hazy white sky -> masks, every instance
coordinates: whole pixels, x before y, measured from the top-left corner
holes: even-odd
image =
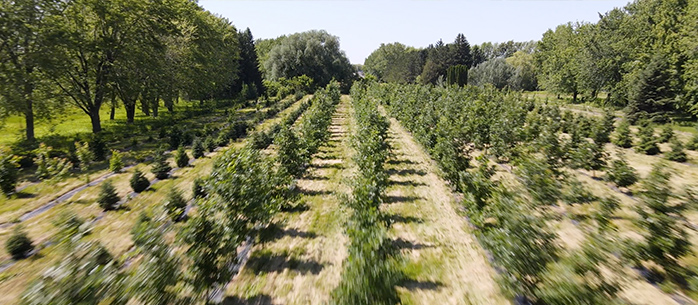
[[[420,0],[334,0],[330,1],[262,0],[199,0],[200,4],[206,9],[229,19],[239,29],[250,28],[255,38],[269,38],[314,29],[323,29],[340,38],[341,46],[353,64],[362,64],[365,58],[382,43],[400,42],[414,47],[425,47],[441,38],[446,42],[453,41],[458,33],[463,33],[472,45],[488,41],[494,42],[538,40],[546,30],[569,21],[580,21],[597,22],[598,14],[627,4],[628,0],[473,0]]]

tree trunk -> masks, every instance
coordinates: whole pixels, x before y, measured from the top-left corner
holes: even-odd
[[[575,91],[573,91],[573,103],[576,103],[577,101],[578,93],[575,89]]]
[[[92,129],[93,133],[98,133],[102,131],[100,119],[99,107],[92,107],[90,110],[90,117],[92,125]]]
[[[142,112],[147,116],[150,116],[150,109],[147,100],[144,98],[142,98],[141,103]]]
[[[126,109],[127,124],[132,124],[134,121],[136,104],[136,100],[128,102],[124,101],[125,111]]]
[[[110,120],[114,121],[113,120],[115,119],[115,105],[114,100],[112,100],[110,116]]]
[[[27,141],[31,142],[35,141],[34,115],[33,112],[33,102],[30,98],[26,100],[26,107],[24,115],[25,115],[26,127],[26,137]]]
[[[154,97],[151,104],[152,109],[153,117],[158,117],[159,99],[158,97]]]
[[[174,99],[170,96],[166,96],[164,99],[164,104],[166,107],[168,111],[168,112],[172,113],[174,110]]]

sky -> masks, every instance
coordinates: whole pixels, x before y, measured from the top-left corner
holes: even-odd
[[[353,64],[363,64],[366,57],[383,43],[399,42],[413,47],[425,47],[441,39],[446,43],[452,42],[458,33],[463,33],[471,44],[479,44],[483,42],[494,42],[539,40],[544,32],[561,24],[572,21],[597,22],[600,14],[627,4],[628,0],[435,0],[328,0],[324,1],[316,0],[200,0],[199,4],[209,11],[227,18],[239,29],[250,28],[255,38],[274,38],[282,35],[322,28],[331,34],[339,37],[341,46]]]

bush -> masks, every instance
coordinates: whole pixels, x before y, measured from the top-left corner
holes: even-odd
[[[37,166],[36,175],[38,178],[43,180],[48,179],[61,179],[67,176],[70,170],[74,165],[66,159],[58,158],[51,158],[50,155],[52,148],[45,145],[42,142],[35,151],[36,157],[34,158],[34,162]]]
[[[185,150],[183,146],[181,146],[177,149],[175,161],[177,166],[177,167],[182,168],[187,167],[189,164],[189,157]]]
[[[193,157],[197,159],[203,157],[205,154],[205,148],[202,142],[199,138],[197,138],[193,140],[192,149]]]
[[[633,142],[629,123],[627,120],[623,120],[619,125],[616,130],[615,137],[612,142],[616,145],[623,148],[628,148],[632,147]]]
[[[206,196],[205,184],[205,180],[201,178],[197,178],[193,180],[192,193],[192,198],[202,198]]]
[[[273,139],[266,133],[262,131],[258,131],[258,132],[253,133],[250,139],[250,146],[256,149],[264,149],[266,148],[272,143]]]
[[[619,159],[615,160],[611,162],[607,170],[606,179],[614,184],[619,187],[628,187],[636,183],[638,180],[637,172],[628,164],[623,155],[619,155]]]
[[[169,164],[167,160],[167,156],[165,152],[161,149],[160,149],[155,152],[154,163],[151,172],[155,175],[157,179],[163,180],[169,177],[169,171],[172,169]]]
[[[686,148],[690,150],[698,150],[698,135],[694,135],[689,141],[686,145]]]
[[[116,206],[120,200],[118,196],[114,187],[110,181],[106,181],[102,183],[99,195],[97,201],[100,207],[106,210],[112,210],[116,208]]]
[[[204,146],[205,146],[208,152],[213,152],[217,147],[217,145],[215,139],[211,136],[206,137],[206,138],[204,142]]]
[[[7,252],[11,255],[13,259],[21,259],[26,257],[28,253],[34,249],[32,242],[26,234],[21,225],[16,227],[12,235],[8,239],[5,244]]]
[[[122,158],[122,154],[117,150],[112,150],[112,154],[110,160],[109,159],[110,165],[110,170],[115,173],[120,173],[124,166]]]
[[[16,186],[18,178],[18,166],[19,158],[15,156],[8,151],[4,149],[0,149],[0,189],[5,195],[9,195],[11,193],[15,191]]]
[[[145,190],[146,189],[150,186],[150,182],[148,180],[144,175],[139,169],[136,169],[132,175],[130,179],[130,185],[134,192],[139,193]]]
[[[306,161],[301,151],[302,148],[295,133],[290,129],[286,128],[281,130],[277,135],[274,141],[278,147],[277,151],[278,151],[277,157],[281,167],[289,174],[294,177],[298,178],[303,174]]]
[[[669,125],[664,125],[664,126],[661,131],[658,141],[660,143],[665,143],[669,142],[673,137],[674,139],[674,132],[671,126]]]
[[[686,162],[687,160],[686,152],[684,150],[683,143],[682,145],[681,141],[674,137],[671,141],[671,151],[665,153],[664,156],[667,160],[678,162]]]
[[[175,186],[169,191],[167,199],[164,204],[164,207],[169,215],[173,221],[177,221],[183,216],[187,203],[183,197],[181,192]]]
[[[81,144],[81,143],[76,141],[74,144],[75,146],[75,150],[76,156],[79,162],[80,170],[84,171],[88,170],[89,164],[95,160],[95,156],[93,152],[90,148],[88,143]]]

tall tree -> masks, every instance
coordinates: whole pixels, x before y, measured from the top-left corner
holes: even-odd
[[[47,85],[40,73],[40,66],[42,59],[49,55],[45,47],[46,19],[57,14],[60,2],[56,0],[1,0],[0,5],[0,98],[0,107],[11,113],[19,113],[24,116],[26,124],[25,136],[28,141],[33,141],[35,137],[34,125],[36,109],[48,111],[48,104],[43,100],[40,107],[36,108],[35,104],[38,100],[42,100],[39,96],[41,89]]]
[[[248,27],[246,30],[239,33],[238,37],[240,49],[240,58],[239,63],[240,69],[238,77],[239,81],[235,83],[235,92],[239,92],[242,88],[242,84],[246,84],[249,86],[254,86],[258,95],[262,95],[264,92],[262,77],[259,66],[260,65],[255,48],[254,40],[250,29]]]

